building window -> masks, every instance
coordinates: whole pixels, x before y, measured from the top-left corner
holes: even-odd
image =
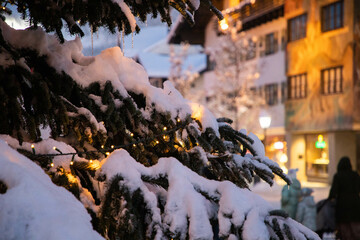
[[[207,70],[210,71],[214,70],[216,66],[216,62],[212,59],[211,58],[208,54],[206,57],[207,65]]]
[[[287,41],[286,39],[287,35],[286,37],[286,32],[287,30],[286,29],[282,29],[281,34],[281,50],[284,51],[285,51],[286,47],[286,41]]]
[[[248,43],[246,53],[246,60],[250,60],[255,58],[256,56],[256,43],[251,37],[249,40],[248,38]]]
[[[277,32],[275,33],[271,33],[266,35],[265,38],[265,55],[269,55],[274,53],[277,52],[278,48],[278,45]]]
[[[337,66],[339,67],[336,67],[325,69],[321,71],[321,82],[322,94],[328,95],[329,94],[341,93],[342,92],[343,74],[343,67],[341,66]]]
[[[266,104],[270,105],[276,105],[278,102],[278,84],[267,84],[269,85],[265,85],[265,98]]]
[[[287,90],[287,84],[286,82],[282,82],[281,85],[281,103],[284,103],[286,101],[287,97],[287,93],[286,88]]]
[[[333,3],[326,6],[322,7],[321,16],[321,26],[322,32],[324,32],[336,29],[343,27],[343,21],[344,17],[343,12],[343,1],[340,1]]]
[[[288,25],[288,38],[289,42],[304,38],[306,37],[306,30],[307,14],[303,14],[303,15],[298,16],[289,20]]]
[[[288,87],[289,85],[288,91],[288,95],[289,99],[297,99],[304,98],[306,97],[307,85],[307,74],[305,73],[303,74],[296,75],[292,76],[289,76],[288,81]]]

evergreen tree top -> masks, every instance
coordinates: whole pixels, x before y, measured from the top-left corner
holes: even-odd
[[[184,18],[191,24],[194,25],[194,12],[201,4],[206,6],[220,18],[222,18],[221,12],[213,6],[211,0],[185,0],[138,0],[134,1],[126,0],[63,0],[59,1],[39,0],[1,0],[0,16],[4,19],[4,13],[11,14],[9,6],[15,5],[22,18],[28,20],[33,27],[40,25],[48,32],[56,32],[61,42],[64,42],[64,38],[61,32],[64,22],[69,33],[83,36],[84,34],[80,27],[88,23],[95,32],[100,27],[106,27],[110,32],[123,31],[127,34],[141,31],[136,22],[135,15],[141,21],[145,22],[149,14],[155,19],[159,14],[162,21],[167,23],[170,27],[171,23],[170,12],[170,7],[174,8],[181,13]]]

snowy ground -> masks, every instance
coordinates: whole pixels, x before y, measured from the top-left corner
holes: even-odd
[[[285,184],[285,182],[275,182],[273,186],[271,187],[266,183],[262,181],[261,183],[255,184],[257,185],[251,187],[251,190],[255,193],[259,194],[259,195],[270,203],[274,208],[278,209],[280,208],[281,192],[282,189]],[[301,186],[311,188],[315,191],[312,194],[314,197],[316,203],[323,199],[327,198],[329,193],[330,187],[328,184],[320,183],[305,182],[301,182]]]

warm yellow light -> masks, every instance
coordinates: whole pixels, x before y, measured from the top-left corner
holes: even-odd
[[[76,177],[75,177],[71,174],[66,174],[67,177],[69,182],[72,183],[76,183],[77,181]]]
[[[167,129],[166,125],[163,129],[165,132]]]
[[[185,147],[185,143],[181,140],[178,140],[178,141],[183,148]]]
[[[318,135],[318,141],[321,142],[323,141],[323,135]]]
[[[109,156],[110,154],[110,152],[106,152],[106,155]]]
[[[54,146],[53,149],[54,150],[58,149]]]
[[[100,168],[101,167],[99,161],[96,161],[92,162],[90,167],[94,170],[96,170]]]
[[[93,160],[91,158],[89,162],[92,163],[93,163]]]
[[[177,122],[181,122],[181,119],[179,118],[177,118]]]
[[[288,162],[288,158],[286,154],[282,154],[280,158],[280,162],[283,163],[284,163]]]
[[[219,22],[221,30],[225,31],[226,30],[230,27],[229,26],[225,18]]]
[[[135,135],[132,133],[130,133],[130,136],[133,137]]]
[[[75,163],[72,161],[71,160],[70,165],[73,165]]]
[[[204,114],[205,110],[203,106],[199,104],[195,103],[193,103],[190,105],[192,110],[192,115],[191,117],[193,118],[201,121],[202,118]]]
[[[253,4],[257,1],[255,0],[251,0],[250,3]]]
[[[114,147],[114,145],[111,145],[112,150]]]
[[[54,163],[53,162],[49,165],[52,167],[54,167]]]
[[[31,148],[34,149],[35,148],[34,144],[31,144]]]
[[[102,150],[104,147],[104,145],[101,145]]]
[[[274,143],[274,148],[278,150],[284,149],[284,143],[280,141]]]
[[[159,144],[159,142],[160,141],[156,140],[156,144]]]
[[[136,144],[133,144],[133,147],[136,147]]]

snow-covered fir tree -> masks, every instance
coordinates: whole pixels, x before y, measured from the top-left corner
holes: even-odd
[[[232,23],[229,16],[227,19],[227,29],[223,30],[217,41],[217,45],[212,47],[208,47],[207,50],[216,78],[213,84],[216,91],[207,92],[207,107],[218,116],[222,116],[230,118],[234,120],[234,129],[245,128],[250,131],[257,130],[258,123],[252,119],[258,118],[259,107],[264,105],[264,98],[256,90],[254,82],[261,75],[256,61],[249,61],[256,53],[256,38],[248,39],[243,32],[239,33],[241,26],[240,22]]]
[[[163,89],[152,87],[144,70],[140,65],[124,56],[118,47],[111,48],[94,57],[85,57],[82,53],[82,45],[80,39],[65,42],[61,33],[64,21],[70,33],[81,35],[82,31],[78,24],[90,23],[94,30],[103,25],[111,31],[124,29],[129,32],[138,30],[134,16],[145,22],[147,13],[160,14],[164,21],[170,22],[168,11],[170,5],[174,7],[191,22],[193,13],[199,6],[200,2],[221,16],[208,0],[194,1],[172,1],[72,0],[54,1],[10,0],[0,1],[2,20],[7,16],[9,4],[15,4],[19,12],[31,23],[32,27],[25,30],[15,30],[0,20],[0,202],[0,239],[223,239],[319,239],[316,234],[288,217],[281,211],[272,209],[269,204],[247,188],[255,175],[272,185],[275,173],[289,183],[288,178],[277,165],[265,156],[263,145],[254,134],[235,130],[223,119],[217,119],[205,108],[185,100],[169,81],[165,82]],[[46,136],[44,129],[51,132],[50,136]],[[52,36],[46,32],[56,32]]]

